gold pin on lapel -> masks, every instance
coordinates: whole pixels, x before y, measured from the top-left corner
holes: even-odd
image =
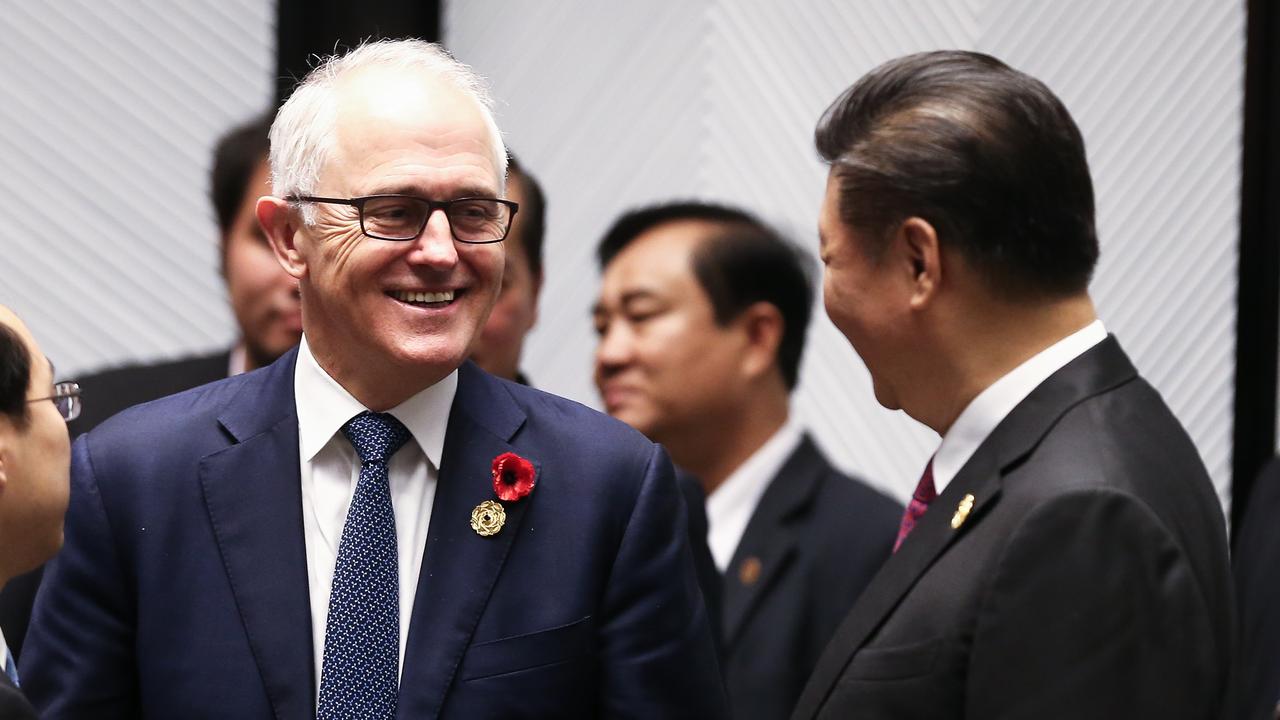
[[[958,529],[965,522],[974,504],[976,498],[971,494],[966,494],[959,504],[956,511],[951,520],[951,528]]]
[[[753,556],[745,558],[739,568],[739,580],[742,585],[747,586],[753,585],[759,580],[762,569],[762,564],[760,558]]]
[[[505,510],[501,504],[491,500],[486,500],[475,507],[471,516],[471,526],[476,533],[483,537],[493,536],[501,530],[505,522],[506,517]]]

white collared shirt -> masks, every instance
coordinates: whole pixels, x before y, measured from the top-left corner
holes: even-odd
[[[304,337],[300,344],[294,378],[299,430],[302,507],[311,609],[316,684],[318,695],[329,600],[339,545],[349,506],[357,484],[361,462],[353,447],[340,430],[348,420],[367,409],[319,366]],[[457,370],[388,411],[408,429],[414,438],[393,455],[388,466],[390,491],[395,519],[398,555],[399,603],[399,668],[403,668],[405,646],[429,527],[448,418],[457,388]]]
[[[1033,391],[1053,374],[1106,338],[1107,333],[1101,321],[1095,320],[1084,328],[1060,340],[1029,359],[993,383],[975,397],[959,415],[944,437],[933,459],[933,477],[937,494],[941,493],[1000,422]]]
[[[752,516],[767,487],[799,445],[802,437],[801,428],[789,418],[779,429],[710,494],[706,502],[708,526],[708,545],[715,564],[721,573],[725,572]]]

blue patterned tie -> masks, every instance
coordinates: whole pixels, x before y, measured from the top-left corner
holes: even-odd
[[[340,540],[328,610],[317,713],[319,720],[357,719],[384,720],[395,717],[398,688],[399,615],[397,542],[387,467],[390,457],[412,437],[407,429],[390,414],[362,412],[341,428],[362,460],[359,477]]]

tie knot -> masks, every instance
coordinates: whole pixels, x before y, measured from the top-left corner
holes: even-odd
[[[342,431],[354,448],[364,464],[373,463],[384,463],[409,440],[411,434],[405,426],[392,415],[385,413],[374,413],[366,411],[354,417],[342,427]]]
[[[929,460],[913,495],[913,499],[918,502],[928,505],[937,497],[932,468],[932,459]]]

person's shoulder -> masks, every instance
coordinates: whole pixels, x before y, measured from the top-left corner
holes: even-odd
[[[850,516],[855,516],[874,526],[892,526],[895,532],[903,510],[903,506],[861,476],[847,473],[836,467],[817,446],[810,441],[810,448],[814,456],[813,465],[817,472],[813,504],[816,514],[836,522],[841,518],[845,519],[844,525],[851,525],[847,521]],[[803,444],[796,452],[807,452]]]
[[[83,386],[91,385],[108,387],[131,386],[137,383],[153,383],[157,379],[177,379],[187,381],[189,387],[226,376],[229,366],[229,354],[226,350],[215,353],[189,356],[154,362],[138,362],[108,367],[78,378],[78,382]]]
[[[139,458],[146,457],[160,459],[174,452],[186,453],[193,448],[202,451],[220,447],[226,442],[225,435],[219,428],[218,418],[227,406],[244,391],[254,392],[251,386],[261,383],[265,369],[215,381],[127,408],[111,417],[80,438],[95,456],[103,461],[111,457]]]

